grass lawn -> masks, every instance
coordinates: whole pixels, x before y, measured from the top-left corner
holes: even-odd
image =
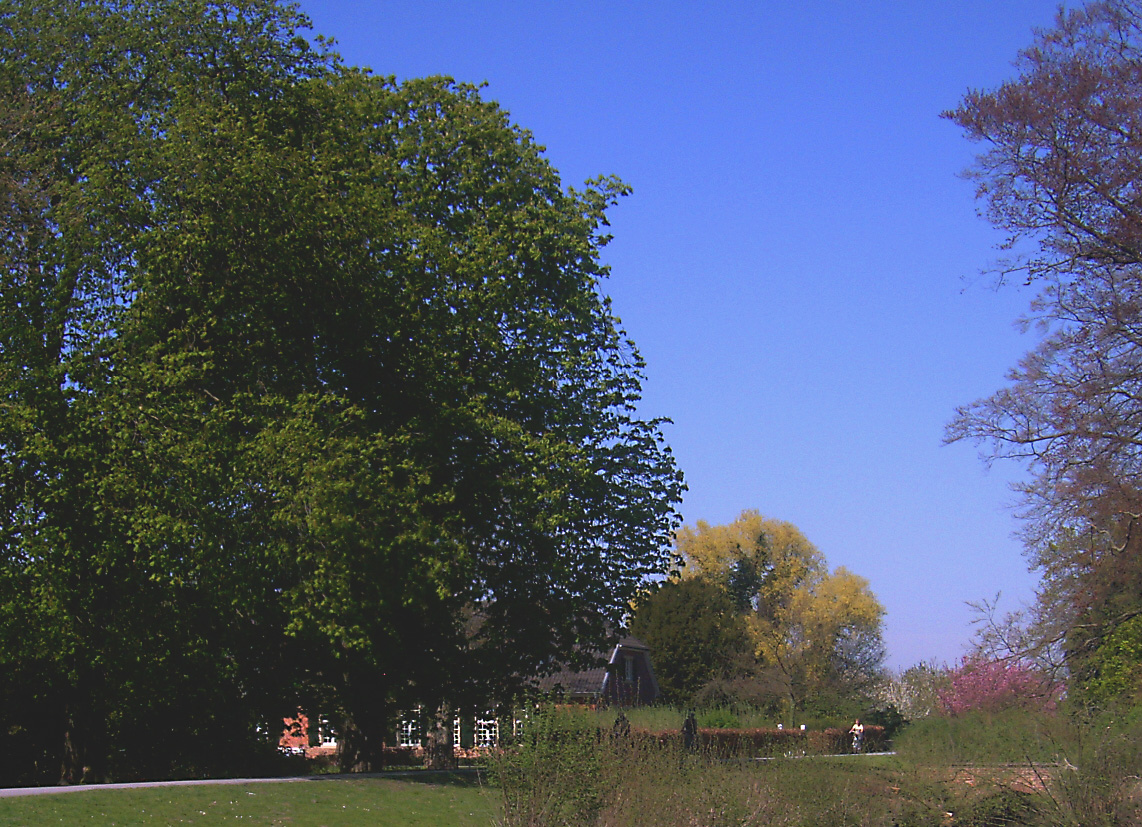
[[[450,824],[459,827],[489,827],[500,814],[500,791],[483,787],[474,776],[427,776],[422,779],[360,779],[316,776],[313,781],[240,785],[194,786],[62,793],[0,799],[0,826],[39,827],[52,824],[75,825],[288,825],[292,827],[340,827],[344,825],[431,827]]]

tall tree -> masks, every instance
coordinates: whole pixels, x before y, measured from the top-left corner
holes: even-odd
[[[411,702],[486,705],[581,643],[597,644],[621,619],[647,576],[668,569],[682,483],[656,421],[637,417],[642,363],[601,294],[607,209],[627,188],[611,178],[566,191],[532,139],[474,89],[442,78],[398,84],[349,67],[297,36],[309,24],[294,8],[265,0],[24,4],[0,0],[0,73],[25,113],[0,123],[3,254],[0,299],[0,697],[28,703],[38,715],[3,720],[25,740],[21,777],[84,777],[202,770],[256,752],[257,737],[300,701],[343,710],[349,763],[373,763],[394,707]]]
[[[1019,59],[1017,77],[993,91],[971,91],[947,117],[962,126],[970,139],[988,144],[971,171],[992,223],[1008,232],[1010,256],[999,263],[1000,274],[1018,273],[1040,288],[1025,322],[1042,330],[1042,340],[1010,374],[1010,384],[992,396],[960,409],[948,432],[949,440],[972,439],[984,445],[986,459],[1013,458],[1027,462],[1031,477],[1023,486],[1028,557],[1044,574],[1045,646],[1062,631],[1081,685],[1082,664],[1117,627],[1142,611],[1142,410],[1142,201],[1137,184],[1142,176],[1142,5],[1134,0],[1110,0],[1058,15],[1055,27],[1041,33]]]
[[[718,585],[702,577],[668,581],[638,600],[630,625],[631,633],[647,643],[653,653],[655,672],[664,701],[677,705],[693,705],[700,691],[715,681],[735,678],[741,669],[743,658],[751,656],[752,651],[744,617],[738,610],[730,594]]]
[[[874,688],[885,655],[880,629],[884,610],[866,580],[840,567],[831,574],[820,551],[791,523],[764,518],[755,510],[746,510],[732,523],[715,527],[703,522],[680,529],[676,542],[685,564],[682,577],[701,579],[718,585],[734,604],[747,625],[755,661],[756,680],[765,684],[765,692],[788,713],[811,707],[827,713],[862,701]]]

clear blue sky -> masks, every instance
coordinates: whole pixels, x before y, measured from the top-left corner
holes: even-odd
[[[1035,583],[1022,558],[1008,487],[1021,468],[984,469],[971,445],[942,446],[943,427],[957,406],[993,392],[1033,338],[1012,326],[1031,296],[1018,286],[995,290],[978,272],[993,260],[998,236],[976,213],[972,185],[958,177],[976,151],[939,112],[955,106],[967,88],[994,86],[1014,73],[1011,63],[1036,28],[1052,24],[1055,0],[940,0],[760,2],[514,2],[302,0],[317,32],[336,38],[347,62],[400,78],[442,74],[477,83],[538,139],[568,186],[603,173],[619,175],[635,189],[611,214],[615,239],[605,253],[613,271],[605,290],[648,363],[644,413],[673,418],[666,434],[690,485],[682,510],[686,522],[726,523],[747,507],[798,525],[830,561],[866,577],[885,606],[889,664],[902,668],[921,659],[954,661],[971,636],[969,602],[1001,593],[1007,609],[1031,599]]]

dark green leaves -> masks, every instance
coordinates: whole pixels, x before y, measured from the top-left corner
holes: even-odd
[[[512,692],[536,669],[580,643],[597,644],[624,614],[645,576],[666,570],[682,484],[656,422],[637,418],[641,362],[601,294],[605,211],[626,189],[612,178],[567,191],[530,137],[471,87],[435,78],[399,84],[352,69],[296,37],[306,20],[271,2],[205,3],[157,0],[139,4],[0,4],[1,91],[11,105],[0,120],[0,280],[0,538],[0,641],[13,642],[18,624],[37,630],[0,651],[4,667],[45,705],[22,778],[64,764],[65,774],[152,773],[215,765],[217,748],[244,762],[272,743],[275,717],[301,704],[341,713],[361,759],[379,744],[392,706],[414,702],[483,705]],[[4,677],[0,689],[15,702],[18,688]]]

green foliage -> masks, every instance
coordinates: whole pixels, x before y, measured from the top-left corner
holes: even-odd
[[[1007,788],[1001,788],[969,801],[955,811],[955,823],[964,827],[1027,827],[1031,825],[1047,823],[1042,819],[1043,804],[1042,796]]]
[[[603,804],[604,776],[610,769],[607,751],[602,746],[602,730],[595,727],[591,716],[571,710],[561,710],[548,707],[528,717],[524,734],[502,751],[494,754],[490,766],[493,781],[503,792],[504,824],[523,824],[566,825],[593,824]]]
[[[717,585],[701,578],[667,581],[638,602],[630,625],[631,633],[648,644],[654,656],[655,673],[665,704],[692,705],[700,689],[714,679],[728,676],[748,653],[749,643],[744,619],[736,610],[730,595]]]
[[[883,708],[874,710],[865,714],[862,719],[866,724],[883,728],[886,739],[890,741],[907,725],[908,721],[894,705],[890,704]]]
[[[1074,688],[1075,702],[1089,704],[1099,708],[1112,708],[1117,705],[1142,702],[1142,616],[1137,616],[1119,625],[1085,661],[1082,674]]]
[[[977,796],[957,794],[962,801],[953,808],[957,818],[972,824],[1112,825],[1133,823],[1142,813],[1137,773],[1142,757],[1142,717],[1136,710],[1089,720],[1011,709],[999,714],[974,713],[955,717],[930,717],[910,724],[896,742],[896,752],[905,766],[919,773],[951,771],[952,782],[980,789]],[[966,767],[975,780],[971,786],[959,779],[954,767]]]
[[[658,738],[632,733],[631,739],[615,739],[575,727],[549,730],[549,744],[528,743],[492,757],[492,764],[504,797],[504,825],[609,825],[613,827],[682,827],[696,824],[730,827],[763,824],[778,827],[810,827],[814,825],[884,825],[938,823],[943,811],[936,812],[928,801],[911,800],[900,794],[899,779],[884,772],[874,759],[840,760],[805,758],[759,762],[724,760],[728,753],[720,748],[691,755],[682,752],[680,737]]]
[[[1134,824],[1142,817],[1142,791],[1138,779],[1138,769],[1142,764],[1142,708],[1134,707],[1103,713],[1089,720],[1077,715],[1059,749],[1059,767],[1051,787],[1051,823],[1068,827]]]
[[[742,726],[740,718],[731,710],[725,707],[702,710],[697,719],[699,727],[718,728],[738,728]]]
[[[1067,749],[1066,760],[1033,768],[1027,763],[916,764],[887,757],[795,758],[762,762],[711,761],[707,755],[683,755],[676,740],[636,739],[617,741],[596,731],[600,713],[547,709],[527,737],[492,759],[499,781],[434,775],[401,780],[330,778],[312,783],[213,786],[105,791],[0,800],[0,824],[77,823],[81,822],[159,824],[188,820],[206,824],[227,822],[313,824],[487,824],[499,817],[502,825],[608,825],[614,827],[689,827],[693,825],[799,827],[846,825],[865,827],[928,827],[932,825],[1100,827],[1138,822],[1137,771],[1142,739],[1135,718],[1108,718],[1055,733]]]
[[[412,701],[486,707],[528,675],[619,624],[646,577],[668,569],[682,482],[656,422],[636,418],[643,363],[601,294],[607,207],[628,190],[611,178],[566,191],[536,143],[475,89],[440,78],[399,83],[353,69],[298,36],[309,24],[295,8],[264,0],[245,2],[0,3],[0,96],[12,104],[0,125],[0,583],[0,725],[21,749],[0,767],[12,781],[79,779],[209,772],[257,765],[296,706],[341,712],[347,763],[375,761],[392,710]]]
[[[623,712],[633,728],[654,732],[661,732],[680,729],[691,707],[676,707],[657,705],[653,706],[626,708]],[[737,719],[738,725],[747,728],[775,728],[778,720],[764,710],[738,705],[730,707],[722,706],[694,708],[699,725],[703,727],[717,726],[712,721]],[[614,710],[600,709],[594,715],[597,727],[605,729],[610,729],[616,714]]]

